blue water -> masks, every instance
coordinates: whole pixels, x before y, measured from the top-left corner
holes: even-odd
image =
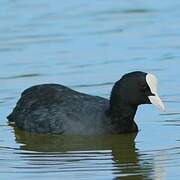
[[[89,1],[79,0],[74,1],[70,0],[62,1],[38,0],[24,1],[0,0],[0,85],[0,105],[1,109],[0,120],[0,175],[2,180],[17,179],[90,179],[101,180],[112,179],[156,179],[160,180],[169,179],[177,180],[180,175],[180,73],[180,10],[180,2],[176,0],[172,1],[166,0],[160,2],[153,0],[149,1],[137,0],[123,0],[119,1],[113,0],[93,0]],[[159,93],[166,106],[166,112],[162,114],[151,105],[144,105],[139,108],[135,119],[141,131],[137,135],[122,135],[103,137],[89,137],[79,136],[71,137],[27,134],[9,126],[6,117],[12,110],[24,89],[32,85],[49,82],[63,84],[79,91],[108,98],[114,82],[118,80],[123,74],[135,70],[139,70],[155,74],[159,81]]]

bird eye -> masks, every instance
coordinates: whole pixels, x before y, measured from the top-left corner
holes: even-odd
[[[140,86],[139,86],[141,91],[145,91],[147,89],[147,85],[145,84],[140,84]]]

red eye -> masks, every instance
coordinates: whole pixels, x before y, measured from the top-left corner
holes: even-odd
[[[147,87],[148,86],[143,86],[142,88],[144,91]]]
[[[139,89],[140,87],[140,90],[144,91],[145,89],[146,91],[147,87],[145,84],[140,84]]]

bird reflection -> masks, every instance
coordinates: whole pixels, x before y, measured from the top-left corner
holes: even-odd
[[[153,172],[153,159],[151,158],[147,159],[142,157],[145,155],[139,153],[138,149],[136,149],[135,142],[136,133],[130,134],[113,135],[99,136],[69,136],[41,134],[33,134],[21,131],[15,128],[14,127],[15,134],[15,138],[16,142],[20,144],[21,153],[26,155],[24,158],[29,160],[31,165],[38,165],[42,167],[48,164],[52,170],[55,161],[56,163],[56,169],[58,165],[58,172],[63,167],[62,164],[67,163],[75,163],[74,166],[79,165],[78,163],[82,162],[82,157],[84,163],[87,159],[87,163],[92,157],[97,158],[98,154],[111,165],[113,176],[114,174],[115,179],[137,179],[135,180],[144,179],[150,179]],[[50,157],[48,162],[47,157]],[[69,154],[67,158],[67,153],[71,153]],[[102,159],[98,159],[98,163],[99,161]],[[86,162],[86,166],[88,167]],[[109,164],[106,165],[109,166]],[[98,171],[98,165],[97,168]]]

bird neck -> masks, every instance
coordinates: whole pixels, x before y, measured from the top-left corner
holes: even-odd
[[[113,105],[115,104],[110,104],[109,113],[111,126],[111,130],[116,133],[120,133],[137,132],[138,130],[138,128],[135,122],[134,123],[134,118],[137,110],[137,106],[132,106],[127,104],[123,102],[118,102],[120,103]]]

